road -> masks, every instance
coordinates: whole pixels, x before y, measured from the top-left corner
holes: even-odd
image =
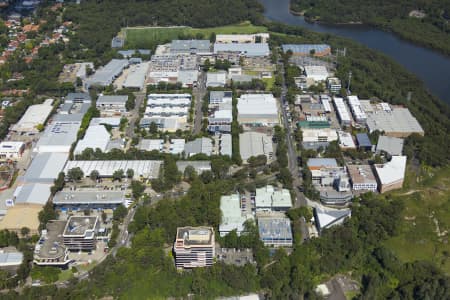
[[[288,165],[293,181],[293,186],[296,196],[296,201],[294,204],[295,207],[307,206],[307,202],[305,196],[299,191],[298,187],[302,185],[302,180],[299,176],[299,170],[297,162],[297,155],[292,138],[292,132],[291,127],[288,120],[287,113],[285,105],[288,103],[286,98],[287,92],[287,88],[284,76],[285,76],[284,63],[278,63],[283,79],[282,86],[281,101],[281,105],[282,119],[284,127],[286,131],[286,143],[288,147]],[[309,233],[307,225],[304,218],[300,218],[300,223],[302,234],[303,239],[305,240],[309,239]]]
[[[197,87],[193,89],[193,94],[195,98],[195,111],[193,132],[194,134],[198,134],[201,132],[202,128],[202,122],[203,118],[202,105],[203,99],[207,92],[206,85],[206,76],[204,72],[200,72],[200,74],[198,80]]]
[[[135,134],[134,129],[135,131],[135,123],[137,119],[138,121],[139,115],[139,111],[145,98],[145,92],[139,92],[134,94],[136,97],[135,104],[135,108],[131,111],[130,112],[129,123],[127,128],[126,129],[126,134],[125,136],[131,140],[134,136]]]

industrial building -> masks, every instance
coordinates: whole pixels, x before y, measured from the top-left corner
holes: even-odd
[[[192,99],[192,95],[187,93],[183,93],[185,94],[149,94],[148,97],[147,103],[147,107],[153,108],[160,107],[190,107]]]
[[[9,247],[12,249],[4,248],[0,248],[0,269],[7,271],[9,274],[13,274],[19,268],[23,261],[23,254],[22,252],[18,252],[15,248]]]
[[[175,116],[174,116],[172,117],[145,117],[141,119],[140,123],[140,127],[148,129],[152,123],[156,124],[159,130],[164,131],[170,132],[174,132],[177,130],[182,128],[183,124],[185,124],[184,120],[179,120],[181,119]]]
[[[83,139],[79,140],[74,150],[75,155],[81,154],[85,149],[90,148],[94,150],[98,149],[102,152],[107,152],[108,148],[108,144],[110,141],[110,134],[103,125],[97,125],[95,126],[89,126],[87,129]]]
[[[256,211],[262,211],[271,212],[278,211],[285,212],[292,207],[292,202],[290,193],[288,189],[275,189],[272,185],[268,185],[261,188],[256,188],[255,203]]]
[[[327,147],[330,142],[338,140],[338,136],[336,130],[329,128],[315,129],[311,129],[303,128],[302,131],[303,137],[302,144],[304,148],[309,149],[317,149],[320,147]]]
[[[123,88],[127,88],[134,89],[143,90],[145,86],[145,82],[149,68],[149,62],[144,62],[139,64],[131,66],[127,76],[125,80],[122,85]]]
[[[360,101],[358,97],[354,95],[347,97],[348,103],[351,111],[356,122],[361,124],[365,124],[367,120],[367,116],[363,109],[362,109]]]
[[[386,136],[379,136],[377,145],[376,150],[377,153],[382,153],[384,152],[391,156],[397,156],[402,155],[403,146],[404,144],[404,140],[399,138],[392,137]]]
[[[79,189],[75,190],[65,190],[57,192],[53,198],[52,202],[55,207],[62,210],[71,210],[96,209],[113,209],[122,204],[126,206],[126,199],[124,191],[118,191],[91,189]]]
[[[191,88],[196,84],[198,80],[199,72],[196,68],[195,70],[179,70],[178,73],[178,77],[177,81],[181,83],[183,88],[184,87]]]
[[[311,158],[307,161],[307,165],[310,171],[316,170],[320,170],[322,168],[334,168],[338,167],[336,159],[332,158]]]
[[[234,52],[246,57],[265,57],[270,55],[270,51],[269,47],[267,43],[217,43],[217,41],[214,45],[214,54],[217,54],[225,52]]]
[[[293,237],[290,220],[285,217],[258,217],[258,225],[259,235],[261,240],[265,246],[270,247],[292,247],[293,243]]]
[[[205,171],[211,171],[211,162],[209,161],[177,161],[176,164],[179,172],[183,174],[187,166],[192,166],[199,175]]]
[[[129,169],[134,170],[134,179],[139,179],[144,178],[153,179],[158,178],[160,168],[163,162],[156,160],[101,160],[85,161],[82,160],[78,161],[68,161],[63,171],[67,174],[68,170],[79,167],[83,172],[84,176],[88,177],[91,173],[94,170],[98,171],[100,177],[112,177],[113,173],[117,170],[122,170],[125,172]]]
[[[58,178],[58,175],[63,169],[69,156],[69,153],[47,152],[45,153],[40,153],[35,156],[22,178],[19,178],[18,180],[29,183],[46,183],[53,184],[54,179]]]
[[[219,151],[220,155],[222,155],[232,157],[232,138],[231,134],[220,134],[219,139]]]
[[[209,105],[212,106],[217,106],[222,103],[228,102],[231,103],[232,101],[232,91],[210,91],[209,100]]]
[[[210,227],[178,227],[176,237],[173,248],[175,256],[175,264],[177,268],[185,268],[189,269],[191,268],[212,266],[214,262],[215,252],[215,237],[214,228]]]
[[[192,141],[186,142],[184,147],[184,151],[187,157],[189,157],[198,154],[204,154],[208,156],[212,156],[212,140],[209,138],[201,137],[203,138],[198,138]]]
[[[110,128],[117,128],[121,125],[120,124],[121,117],[100,117],[98,118],[92,118],[90,124],[90,126],[107,125],[112,127]]]
[[[320,94],[320,101],[326,113],[330,113],[331,111],[331,106],[330,101],[331,103],[331,98],[327,95],[322,94],[321,96]]]
[[[219,109],[214,112],[212,116],[208,117],[208,131],[213,133],[218,132],[222,132],[227,133],[231,132],[231,126],[233,119],[232,112],[233,111],[228,109],[222,110]]]
[[[67,267],[71,260],[69,258],[69,251],[64,244],[63,233],[66,225],[66,221],[50,220],[46,225],[46,229],[42,230],[40,238],[38,242],[36,243],[33,256],[33,263],[39,266],[49,266],[65,268]]]
[[[126,112],[126,104],[128,100],[128,95],[100,95],[97,100],[96,102],[96,106],[98,110],[100,110],[101,114],[117,114],[119,115]]]
[[[279,114],[277,102],[272,94],[243,94],[238,100],[237,108],[238,112],[238,122],[241,124],[246,124],[252,126],[274,126],[279,124]]]
[[[347,167],[350,179],[352,185],[352,189],[355,191],[365,190],[375,192],[378,188],[377,182],[370,165],[348,165]]]
[[[240,154],[242,159],[245,164],[250,157],[255,157],[261,155],[265,155],[268,162],[272,161],[274,154],[273,146],[272,141],[272,137],[262,133],[254,132],[244,132],[239,135],[239,144]]]
[[[248,220],[254,219],[252,214],[246,215],[241,211],[240,194],[234,194],[232,195],[222,196],[220,200],[220,208],[222,217],[221,222],[219,226],[219,232],[221,237],[223,237],[235,229],[238,236],[245,230],[244,223]]]
[[[414,133],[424,136],[424,132],[422,128],[416,118],[415,119],[407,108],[396,107],[391,110],[382,110],[368,115],[367,122],[367,126],[370,132],[377,130],[385,133],[385,135],[393,137],[404,138]]]
[[[21,229],[24,227],[30,228],[30,236],[38,234],[38,231],[40,223],[38,217],[39,213],[43,207],[42,205],[30,204],[18,204],[8,209],[7,213],[0,222],[0,230],[8,230],[17,233],[20,237],[21,233]]]
[[[64,99],[64,103],[80,104],[85,103],[91,103],[91,98],[89,94],[90,93],[69,93]]]
[[[407,158],[406,156],[392,156],[391,160],[383,165],[375,165],[375,173],[377,180],[380,193],[383,193],[392,190],[402,188],[403,183],[405,175],[406,168]]]
[[[222,70],[218,70],[220,71],[216,71],[212,72],[212,71],[207,72],[206,88],[207,87],[223,87],[226,85],[227,79],[227,72]]]
[[[116,78],[120,76],[125,68],[129,66],[129,61],[126,59],[113,59],[103,67],[97,70],[94,75],[86,79],[84,83],[84,87],[88,90],[90,86],[96,86],[105,87],[110,85],[114,82]]]
[[[32,152],[38,153],[53,152],[69,153],[73,143],[77,140],[77,135],[81,125],[81,120],[77,120],[73,121],[55,121],[48,125],[43,134],[37,143]]]
[[[283,52],[287,53],[285,52],[291,51],[294,56],[312,56],[321,57],[326,56],[331,54],[331,48],[329,45],[325,44],[283,44],[282,46]]]
[[[336,77],[331,77],[327,79],[327,87],[331,93],[340,93],[342,86],[340,79]]]
[[[329,76],[329,74],[326,67],[318,65],[319,66],[307,65],[303,67],[304,69],[305,74],[308,79],[311,79],[317,82],[325,81]]]
[[[231,43],[235,44],[244,43],[256,43],[258,42],[263,43],[267,43],[270,37],[269,33],[257,33],[255,34],[217,34],[215,40],[216,43]]]
[[[208,40],[172,40],[171,44],[170,45],[170,53],[173,54],[190,54],[205,55],[209,55],[211,54],[211,50],[210,41]]]
[[[22,142],[6,141],[2,141],[4,142],[0,142],[0,160],[16,160],[22,157],[23,152],[25,149],[25,144]]]
[[[62,235],[63,237],[64,245],[68,250],[73,251],[90,251],[96,249],[96,236],[99,226],[99,221],[97,216],[71,216],[68,220],[65,227]]]
[[[172,154],[180,154],[184,152],[185,150],[185,145],[186,143],[184,139],[171,139],[169,148],[169,152]]]
[[[26,183],[26,184],[18,186],[14,192],[13,199],[15,205],[20,204],[35,204],[44,206],[50,198],[51,192],[52,183]]]
[[[352,136],[350,133],[343,131],[337,131],[339,141],[339,145],[341,149],[356,149],[356,146]]]
[[[324,210],[317,206],[314,210],[315,224],[319,233],[320,233],[325,229],[327,229],[333,226],[339,225],[343,223],[347,219],[351,217],[351,209],[331,210]]]
[[[138,149],[140,150],[147,151],[153,151],[155,150],[159,152],[163,150],[164,146],[164,140],[162,139],[141,139],[138,145]]]
[[[373,146],[367,134],[365,133],[357,133],[356,135],[357,145],[358,143],[358,148],[363,150],[366,151],[371,151]]]
[[[28,108],[21,118],[16,124],[11,127],[11,131],[13,131],[22,134],[35,134],[39,132],[38,125],[44,125],[46,121],[53,109],[53,99],[47,99],[41,104],[37,104],[29,106]]]
[[[351,123],[351,119],[349,113],[345,104],[343,100],[343,98],[333,97],[333,100],[337,115],[338,118],[341,125],[350,125]]]

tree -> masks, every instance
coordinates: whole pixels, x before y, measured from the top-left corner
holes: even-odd
[[[69,170],[67,175],[68,175],[69,180],[73,181],[77,181],[81,180],[84,176],[84,174],[80,167],[76,167]]]
[[[132,194],[134,199],[139,199],[142,195],[145,190],[145,186],[139,181],[135,180],[134,179],[131,183]]]
[[[51,202],[47,202],[46,204],[40,212],[39,211],[38,218],[40,222],[40,228],[43,229],[50,220],[54,220],[58,218],[58,215],[56,211],[54,210],[53,205]]]
[[[150,134],[157,134],[158,132],[158,126],[155,122],[151,122],[149,126],[149,130]]]
[[[21,234],[23,237],[27,237],[30,232],[30,229],[27,227],[22,227],[21,230]]]
[[[130,179],[134,177],[134,170],[132,169],[127,169],[126,173],[127,177],[128,178]]]
[[[101,216],[101,217],[104,224],[106,224],[107,216],[107,215],[103,210]]]
[[[125,216],[126,216],[128,212],[125,206],[121,204],[114,210],[113,215],[113,220],[118,221],[119,221],[123,220]]]
[[[194,167],[190,165],[189,165],[185,168],[183,176],[186,181],[191,182],[197,178],[197,173]]]
[[[124,176],[124,171],[121,169],[114,171],[112,175],[113,181],[117,181],[115,180],[121,181]]]
[[[133,110],[135,107],[135,101],[134,94],[133,96],[129,96],[125,104],[126,110],[129,111]]]
[[[99,177],[100,175],[98,171],[96,170],[92,170],[89,177],[90,177],[91,180],[96,181]]]

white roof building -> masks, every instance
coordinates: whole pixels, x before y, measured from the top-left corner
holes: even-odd
[[[145,82],[149,68],[149,62],[143,62],[143,63],[130,67],[130,69],[126,78],[123,84],[121,85],[125,88],[133,88],[141,90],[145,87]]]
[[[98,125],[94,126],[89,126],[87,130],[83,139],[79,140],[74,150],[74,155],[81,154],[86,148],[90,148],[94,150],[98,148],[103,152],[107,152],[107,146],[110,141],[110,134],[103,125]]]
[[[52,102],[53,104],[53,99],[48,99],[43,103],[29,106],[25,113],[21,118],[16,124],[12,126],[11,130],[16,132],[33,133],[37,133],[39,130],[35,127],[41,123],[43,125],[47,119],[53,109]]]
[[[221,134],[219,142],[219,151],[221,155],[226,155],[230,157],[232,157],[232,138],[231,134]]]
[[[134,179],[146,178],[153,179],[157,178],[159,174],[160,168],[163,162],[156,160],[109,160],[111,161],[103,160],[96,160],[92,161],[68,161],[63,171],[67,174],[68,170],[79,167],[83,172],[85,176],[89,176],[90,173],[94,170],[98,171],[101,177],[112,177],[113,173],[117,170],[123,170],[125,173],[128,169],[132,169],[134,172]]]
[[[184,153],[185,145],[185,140],[183,139],[171,139],[170,144],[169,152],[172,154],[181,154],[183,151]]]
[[[379,153],[382,151],[386,152],[390,155],[402,155],[404,140],[399,138],[392,137],[386,136],[379,136],[376,152]]]
[[[405,156],[392,156],[391,160],[383,165],[375,165],[375,170],[379,185],[380,192],[383,193],[395,189],[401,188],[403,184],[406,169],[407,157]]]
[[[292,207],[292,203],[291,196],[289,190],[285,189],[275,190],[273,186],[269,185],[265,187],[256,189],[255,206],[257,211],[286,211]]]
[[[0,159],[16,159],[21,157],[25,147],[25,144],[22,142],[6,141],[4,141],[0,143]]]
[[[354,117],[355,121],[359,123],[365,123],[367,119],[367,115],[366,114],[362,108],[360,101],[358,97],[354,95],[347,97],[349,105]]]
[[[424,132],[422,128],[417,119],[413,117],[409,110],[405,108],[396,107],[390,110],[389,106],[384,109],[371,114],[370,113],[367,119],[367,126],[370,132],[377,130],[381,132],[385,131],[385,135],[395,137],[407,137],[413,133],[417,133],[423,136]]]
[[[212,154],[212,140],[209,138],[201,137],[203,138],[198,138],[193,141],[187,142],[184,147],[185,152],[188,157],[192,156],[196,154],[200,154],[201,153],[206,155],[209,156]]]
[[[319,143],[335,141],[338,140],[338,136],[336,132],[336,130],[330,128],[314,129],[310,129],[304,128],[306,129],[302,129],[303,137],[303,142],[315,142]]]
[[[81,121],[66,121],[68,122],[60,121],[56,121],[49,125],[48,125],[44,133],[39,140],[32,152],[44,153],[42,152],[64,152],[68,153],[72,145],[77,139],[77,134],[79,129],[81,125]]]
[[[0,251],[0,268],[5,267],[17,267],[21,265],[23,260],[23,253],[15,251],[4,251],[2,248]]]
[[[235,43],[233,44],[240,43],[256,43],[258,38],[263,43],[267,43],[270,36],[270,34],[268,33],[257,33],[255,34],[217,34],[216,37],[215,42],[218,43]]]
[[[304,66],[305,73],[307,77],[308,78],[312,79],[315,81],[325,81],[329,75],[329,74],[325,66]]]
[[[32,204],[45,205],[50,197],[51,193],[51,188],[53,185],[53,183],[32,183],[23,185],[17,187],[14,193],[14,204]]]
[[[244,230],[244,223],[248,220],[253,218],[252,214],[247,215],[243,215],[241,211],[240,202],[240,198],[239,194],[234,194],[232,195],[222,196],[220,200],[220,209],[222,214],[221,223],[219,227],[220,236],[224,236],[231,232],[232,230],[236,230],[239,236]]]
[[[351,134],[347,132],[343,131],[339,131],[337,132],[339,141],[339,146],[343,149],[356,149],[356,146]]]
[[[147,151],[151,151],[155,150],[158,151],[162,151],[164,146],[164,140],[162,139],[141,139],[140,144],[139,142],[138,148],[141,150]]]
[[[22,178],[22,181],[28,183],[49,183],[53,184],[54,178],[55,180],[63,169],[69,156],[69,153],[48,152],[46,153],[40,153],[35,156]]]
[[[314,211],[315,212],[315,216],[316,226],[319,232],[319,233],[324,229],[325,229],[329,228],[333,226],[342,224],[346,219],[351,217],[351,210],[349,209],[333,210],[324,210],[319,207],[316,207]]]
[[[343,125],[348,125],[351,123],[351,119],[349,113],[345,104],[343,100],[343,98],[333,97],[333,99],[337,113],[339,120]]]
[[[227,77],[227,72],[225,71],[220,70],[220,71],[213,72],[209,72],[207,73],[207,77],[206,86],[209,87],[223,87],[226,85]]]
[[[255,132],[245,132],[239,135],[239,146],[241,158],[245,163],[251,156],[255,157],[259,155],[266,155],[268,163],[273,159],[273,147],[272,140],[271,136],[267,136],[266,134]]]
[[[238,122],[242,124],[260,125],[269,126],[273,126],[279,124],[279,113],[278,108],[277,101],[272,94],[243,94],[238,100],[237,108],[238,112]]]
[[[269,47],[267,43],[217,43],[217,41],[214,45],[214,55],[223,52],[236,52],[247,57],[262,57],[270,55],[270,51]]]

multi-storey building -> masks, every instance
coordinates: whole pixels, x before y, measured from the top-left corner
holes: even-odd
[[[191,268],[211,266],[213,263],[213,259],[215,255],[215,238],[214,229],[211,227],[179,227],[177,231],[176,239],[174,243],[175,262],[176,268]]]

